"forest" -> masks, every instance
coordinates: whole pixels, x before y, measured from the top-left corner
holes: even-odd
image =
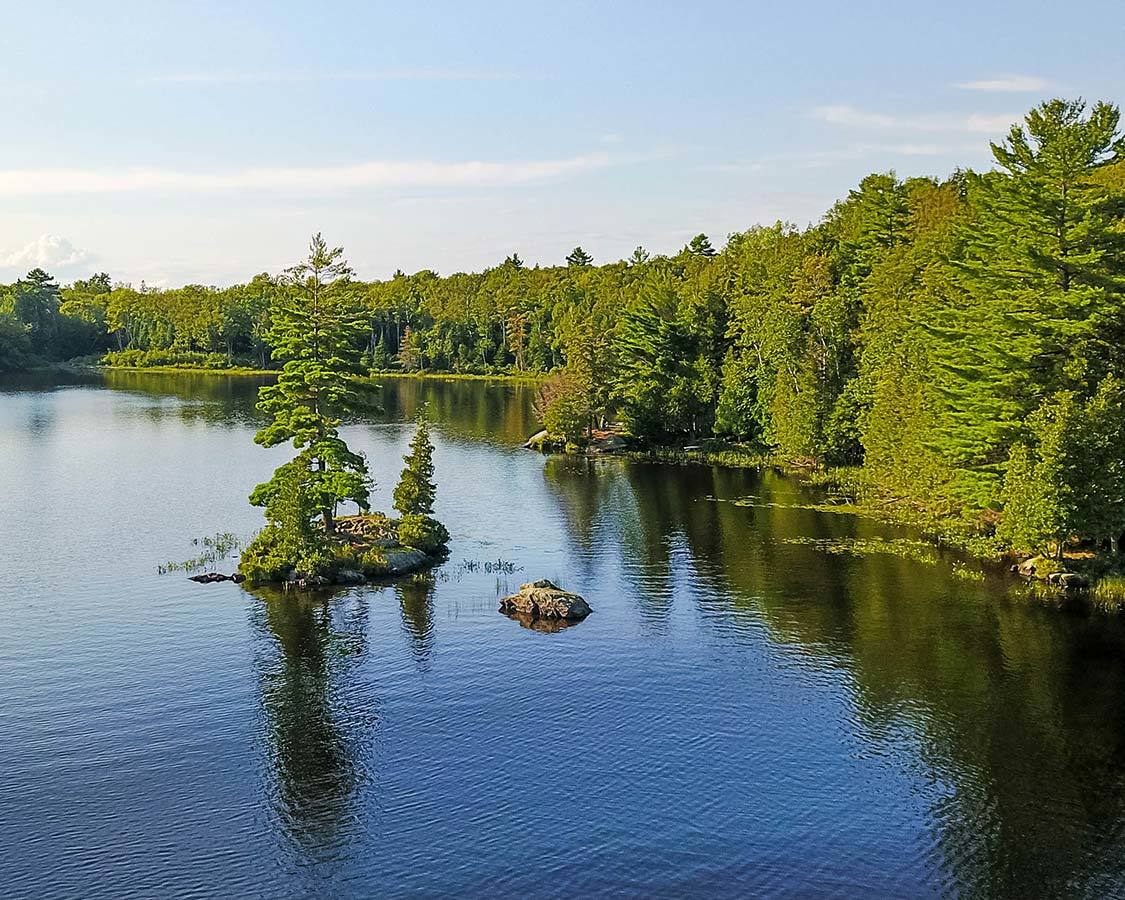
[[[1035,107],[992,150],[996,166],[986,173],[958,170],[945,178],[898,178],[893,172],[869,175],[807,229],[781,222],[729,235],[721,248],[701,233],[674,255],[655,255],[639,246],[628,259],[599,264],[579,246],[559,266],[526,266],[516,252],[480,273],[400,273],[385,281],[348,281],[343,291],[369,371],[542,375],[539,410],[549,430],[578,445],[598,426],[617,421],[640,445],[671,446],[709,442],[759,447],[780,459],[815,467],[855,467],[882,501],[967,525],[1016,549],[1061,551],[1069,544],[1120,552],[1125,535],[1125,145],[1115,104],[1052,100]],[[147,288],[114,283],[105,273],[64,286],[39,269],[0,290],[0,369],[16,370],[76,358],[124,367],[276,368],[269,343],[271,312],[287,297],[285,279],[263,273],[236,287]]]

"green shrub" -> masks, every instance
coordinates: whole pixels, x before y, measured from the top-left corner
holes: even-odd
[[[535,411],[543,426],[551,436],[563,439],[568,444],[584,445],[586,440],[586,429],[590,420],[590,406],[588,393],[578,378],[567,372],[556,372],[542,384],[535,402]]]
[[[448,532],[442,524],[431,517],[419,515],[409,515],[403,517],[399,524],[398,531],[398,539],[403,546],[415,548],[428,553],[435,553],[447,545],[450,537]]]
[[[203,352],[177,348],[165,348],[148,350],[132,349],[107,352],[102,360],[108,366],[142,368],[162,366],[210,369],[225,369],[231,367],[231,360],[224,354]]]
[[[359,567],[364,574],[370,577],[384,574],[388,571],[388,567],[386,557],[380,549],[370,549],[363,553],[359,559]]]

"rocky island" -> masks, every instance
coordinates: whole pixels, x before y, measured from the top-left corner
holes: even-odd
[[[500,612],[519,617],[526,617],[532,620],[548,620],[574,622],[582,620],[592,612],[585,599],[578,595],[563,590],[549,580],[544,579],[521,585],[519,593],[500,599]]]

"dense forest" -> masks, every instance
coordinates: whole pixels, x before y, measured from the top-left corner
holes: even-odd
[[[783,458],[818,465],[857,465],[887,501],[971,524],[1018,548],[1058,550],[1073,540],[1115,551],[1125,531],[1125,146],[1115,105],[1052,100],[1034,109],[993,150],[996,166],[989,172],[957,171],[944,180],[871,174],[810,228],[779,223],[731,235],[720,250],[701,234],[674,256],[651,255],[639,246],[628,259],[599,265],[579,246],[557,267],[526,267],[515,253],[485,272],[440,276],[431,271],[345,285],[348,306],[361,323],[366,365],[372,371],[545,374],[539,409],[550,429],[579,444],[596,424],[617,420],[640,442],[677,445],[710,439],[754,444]],[[62,288],[45,272],[37,270],[0,291],[0,368],[17,369],[52,360],[94,356],[117,366],[271,367],[270,314],[288,289],[283,279],[264,274],[226,289],[192,285],[170,291],[114,284],[104,273]]]

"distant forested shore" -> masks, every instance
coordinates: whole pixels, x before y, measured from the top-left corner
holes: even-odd
[[[652,255],[639,246],[628,259],[599,264],[579,246],[559,266],[526,266],[515,252],[486,271],[440,276],[430,270],[373,282],[351,281],[340,296],[363,325],[365,364],[371,371],[543,375],[538,411],[551,433],[580,446],[596,428],[613,420],[642,445],[673,446],[719,441],[762,448],[777,458],[820,467],[855,467],[868,498],[952,522],[1011,547],[1061,556],[1066,548],[1117,554],[1125,536],[1125,149],[1116,105],[1053,100],[1035,108],[993,149],[997,168],[988,172],[957,171],[944,179],[871,174],[808,229],[780,223],[732,234],[720,249],[701,233],[673,256]],[[264,273],[234,288],[121,286],[104,273],[63,287],[39,269],[0,291],[0,369],[18,369],[74,358],[132,367],[275,368],[268,340],[271,313],[287,289],[282,278]]]

